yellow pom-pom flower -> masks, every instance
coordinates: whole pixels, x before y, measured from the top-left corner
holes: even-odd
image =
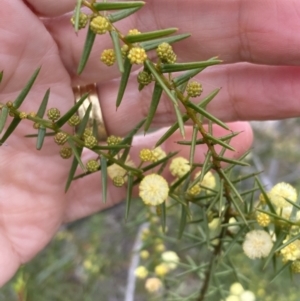
[[[159,146],[157,147],[153,150],[152,151],[153,156],[152,158],[152,162],[156,162],[166,157],[166,154],[164,150]]]
[[[284,262],[289,261],[294,261],[298,259],[300,259],[300,240],[297,240],[292,242],[282,249],[281,250],[280,252],[283,257],[283,260]],[[282,242],[285,243],[287,242],[289,238]]]
[[[139,189],[139,195],[145,204],[148,205],[156,206],[161,204],[167,199],[169,191],[169,187],[167,181],[161,176],[157,174],[150,174],[145,176],[143,180],[140,182]]]
[[[102,62],[108,66],[112,66],[115,62],[116,61],[116,57],[115,53],[113,49],[104,49],[102,53],[100,59]]]
[[[212,192],[208,189],[214,189],[216,185],[216,179],[214,175],[211,171],[208,171],[204,176],[202,180],[199,184],[204,187],[207,187],[206,193],[210,193]],[[199,177],[201,175],[201,171],[200,171],[195,175],[195,179]],[[202,188],[200,189],[206,189],[204,188],[200,187]]]
[[[281,208],[291,206],[291,204],[285,200],[287,199],[293,202],[297,202],[297,194],[296,189],[289,184],[283,182],[277,184],[272,188],[268,194],[270,200],[276,207]]]
[[[155,277],[151,277],[153,278],[148,278],[145,283],[145,287],[148,292],[150,293],[154,293],[159,291],[163,286],[163,285],[160,279]]]
[[[252,230],[246,234],[246,237],[243,246],[244,253],[251,259],[266,257],[268,256],[273,246],[272,238],[271,238],[270,234],[265,231],[261,230]]]
[[[271,221],[270,216],[267,214],[261,212],[256,215],[256,219],[258,223],[260,226],[265,227],[269,225]]]
[[[129,52],[128,57],[130,60],[131,64],[143,64],[146,59],[147,59],[147,55],[145,50],[143,48],[139,47],[132,47]]]
[[[188,160],[182,157],[178,157],[173,159],[170,165],[170,170],[171,174],[175,177],[179,177],[179,178],[183,176],[188,172],[190,171],[190,167],[189,162]]]
[[[173,251],[166,251],[162,253],[161,257],[163,261],[168,267],[171,270],[177,269],[176,268],[180,260],[177,254]]]

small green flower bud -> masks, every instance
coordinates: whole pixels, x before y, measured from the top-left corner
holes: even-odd
[[[100,59],[102,62],[108,66],[112,66],[116,60],[116,58],[115,53],[113,49],[105,49],[102,53]]]
[[[108,137],[107,140],[107,144],[110,145],[115,145],[119,144],[122,140],[122,139],[121,137],[117,137],[117,136],[112,135]]]
[[[191,81],[193,82],[188,83],[186,89],[188,96],[192,97],[196,97],[200,96],[203,91],[202,85],[199,83],[195,81]]]
[[[94,172],[98,170],[100,166],[99,162],[93,159],[89,160],[86,164],[86,168],[88,172]]]
[[[68,135],[67,134],[62,132],[58,132],[54,137],[54,141],[59,145],[63,145],[67,140],[68,139]]]
[[[175,63],[176,59],[176,54],[174,53],[171,45],[165,42],[164,42],[157,47],[156,51],[158,56],[162,61],[162,62],[167,63]]]
[[[36,122],[36,123],[33,124],[33,128],[35,129],[39,129],[40,125],[40,124]]]
[[[72,155],[72,149],[69,147],[63,146],[60,151],[60,155],[63,159],[67,159],[71,157]]]
[[[35,116],[36,118],[36,112],[31,112],[27,115],[34,118]]]
[[[20,112],[19,117],[21,119],[26,119],[27,117],[27,113],[25,112]]]
[[[94,33],[99,34],[103,34],[107,32],[108,29],[109,31],[110,25],[110,24],[106,18],[101,16],[96,16],[98,17],[93,18],[90,24],[90,28]]]
[[[139,156],[141,160],[142,161],[144,162],[151,161],[153,157],[153,153],[152,150],[148,149],[142,149],[139,154]]]
[[[149,73],[145,71],[142,71],[138,73],[137,79],[138,83],[143,85],[145,86],[151,83],[153,79],[152,74]]]
[[[114,186],[118,187],[122,187],[124,185],[125,181],[123,176],[116,176],[113,178],[113,182]]]
[[[68,120],[68,124],[71,126],[77,126],[80,122],[81,121],[79,116],[75,114],[76,115],[74,115]]]
[[[7,107],[9,108],[13,107],[13,102],[12,101],[8,101],[6,104]]]
[[[96,138],[97,137],[92,136],[88,136],[85,140],[84,138],[84,145],[89,148],[92,148],[98,144],[98,142]]]
[[[85,128],[83,135],[83,138],[84,140],[88,137],[93,135],[93,130],[90,126],[89,128]]]
[[[47,116],[51,121],[55,121],[59,119],[60,115],[60,111],[56,108],[50,108],[47,112]]]
[[[131,64],[143,64],[146,59],[147,59],[147,55],[145,50],[143,48],[139,47],[132,47],[129,52],[128,57],[130,60]]]
[[[78,29],[86,28],[84,27],[86,26],[88,21],[88,17],[85,13],[81,12],[80,11],[79,20],[79,24]],[[73,16],[70,20],[73,26],[75,27],[75,17]]]
[[[121,51],[123,59],[127,56],[129,48],[127,44],[125,44],[121,47]]]

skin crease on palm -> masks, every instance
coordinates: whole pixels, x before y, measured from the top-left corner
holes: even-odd
[[[300,2],[295,0],[256,0],[252,1],[240,0],[150,0],[139,13],[116,24],[124,32],[133,27],[143,31],[177,26],[180,32],[192,33],[191,39],[173,46],[179,61],[205,60],[218,54],[225,64],[204,71],[198,78],[202,82],[206,93],[218,87],[223,89],[209,107],[209,111],[225,121],[231,121],[230,128],[234,131],[242,131],[241,135],[231,141],[237,152],[231,152],[226,155],[237,158],[252,145],[252,131],[246,120],[277,119],[298,116],[300,108],[298,104],[299,94],[297,87],[300,74],[300,55],[299,51],[300,37],[296,32],[300,24]],[[4,78],[0,88],[0,102],[13,101],[36,68],[43,67],[34,86],[22,107],[24,111],[36,111],[46,90],[51,87],[49,107],[57,107],[64,113],[73,103],[72,85],[98,82],[100,100],[108,133],[123,136],[141,119],[147,114],[151,89],[138,93],[135,76],[130,79],[124,101],[116,114],[115,101],[119,74],[116,68],[108,68],[99,62],[99,54],[105,48],[112,48],[108,36],[98,37],[85,71],[79,78],[75,72],[82,49],[85,33],[81,31],[77,37],[69,23],[70,13],[75,6],[75,0],[54,1],[50,0],[2,0],[0,14],[0,69],[4,71]],[[35,141],[23,138],[24,134],[33,133],[32,123],[24,121],[4,145],[0,147],[0,274],[0,286],[9,280],[21,264],[30,260],[49,242],[61,224],[83,217],[103,209],[98,175],[86,177],[71,187],[68,193],[64,194],[64,185],[71,163],[61,159],[58,154],[59,147],[47,139],[42,151],[35,151]],[[145,147],[151,147],[164,131],[163,127],[172,123],[175,119],[172,108],[167,99],[163,99],[158,109],[154,124],[163,128],[155,134],[136,137],[131,157],[137,161],[138,150]],[[122,200],[125,190],[109,187],[108,207]],[[177,133],[162,146],[166,151],[179,150],[174,141],[181,140]],[[206,149],[198,148],[196,160],[202,160]],[[225,130],[215,127],[214,135],[223,135]],[[179,154],[188,156],[188,149],[184,148]],[[187,126],[187,140],[192,130]]]

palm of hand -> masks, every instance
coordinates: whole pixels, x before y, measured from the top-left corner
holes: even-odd
[[[0,243],[1,247],[0,266],[2,271],[6,271],[6,275],[0,276],[0,286],[15,272],[19,265],[31,259],[51,238],[63,220],[66,201],[63,186],[67,175],[69,163],[59,158],[57,145],[48,142],[38,156],[34,148],[34,141],[30,139],[19,138],[27,133],[33,133],[32,123],[25,121],[6,144],[0,148],[0,161],[1,169],[6,171],[0,175]],[[41,72],[29,96],[30,100],[24,103],[22,110],[28,112],[37,110],[47,88],[52,87],[50,102],[51,106],[67,109],[72,103],[72,94],[69,76],[65,70],[60,58],[56,45],[44,26],[30,10],[16,5],[7,0],[6,7],[6,14],[0,21],[1,34],[0,39],[0,45],[5,45],[0,54],[1,67],[4,71],[4,78],[0,88],[2,102],[15,99],[28,79],[28,75],[32,73],[32,66],[42,66]],[[18,16],[17,9],[23,11]]]
[[[90,176],[73,185],[68,193],[64,194],[64,185],[69,172],[70,162],[62,160],[58,155],[59,147],[50,140],[46,140],[41,151],[36,151],[34,146],[35,140],[22,138],[25,134],[34,133],[31,122],[25,120],[9,139],[6,144],[0,147],[0,165],[2,173],[0,175],[0,272],[0,286],[4,284],[15,272],[21,264],[28,261],[46,245],[63,222],[84,216],[103,208],[99,195],[100,190],[99,175]],[[4,0],[5,13],[1,13],[0,24],[0,54],[1,70],[4,70],[4,78],[0,86],[0,103],[14,100],[37,67],[41,66],[41,71],[31,91],[21,108],[25,112],[37,111],[46,90],[51,87],[49,107],[58,107],[63,113],[72,106],[73,96],[71,87],[70,66],[67,71],[64,65],[68,66],[67,59],[62,64],[62,57],[53,38],[39,19],[21,0],[17,1]],[[147,110],[140,110],[140,101],[136,95],[136,82],[135,78],[128,84],[134,86],[134,93],[121,113],[117,124],[112,123],[114,127],[120,129],[118,134],[122,135],[136,123],[136,118],[128,118],[128,113],[133,111],[142,117],[147,114]],[[245,131],[245,136],[233,140],[233,145],[238,151],[231,156],[237,157],[250,146],[252,138],[249,126],[241,123],[231,127],[233,131],[238,130]],[[117,83],[106,83],[101,87],[106,95],[106,104],[105,109],[108,116],[116,110],[110,99],[116,95],[111,95],[110,91],[117,88]],[[174,122],[174,117],[170,112],[170,105],[164,105],[161,110],[161,115],[157,120],[159,125]],[[152,147],[160,132],[144,139],[140,137],[135,139],[135,144],[144,147]],[[37,5],[47,4],[51,8],[61,5],[71,6],[62,10],[68,11],[74,4],[73,0],[67,0],[53,6],[52,1],[29,0]],[[124,189],[113,189],[109,187],[108,204],[120,200],[124,194]],[[85,79],[89,83],[98,80],[93,72],[89,72]],[[114,72],[100,75],[100,80],[106,80],[114,77]],[[174,141],[165,144],[166,151],[174,150]],[[199,157],[203,156],[204,151],[199,151]],[[111,133],[115,132],[111,125]],[[180,140],[178,136],[173,141]]]

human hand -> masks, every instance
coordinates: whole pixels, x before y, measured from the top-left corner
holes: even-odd
[[[101,50],[112,46],[107,36],[98,38],[86,69],[80,77],[75,74],[84,38],[84,32],[80,32],[77,38],[69,22],[70,16],[55,17],[74,9],[74,0],[55,2],[49,0],[27,1],[29,8],[20,0],[13,1],[3,0],[3,8],[0,12],[0,55],[1,67],[4,71],[4,78],[0,88],[0,101],[4,102],[15,98],[36,68],[42,66],[41,72],[21,110],[28,111],[36,110],[47,88],[51,88],[49,107],[57,107],[64,113],[73,103],[72,85],[98,82],[100,100],[109,134],[124,135],[141,119],[146,115],[151,91],[146,89],[138,95],[135,77],[130,80],[124,101],[115,115],[115,100],[118,81],[113,80],[120,75],[115,68],[107,69],[98,59]],[[0,285],[6,282],[15,272],[19,265],[29,260],[46,245],[62,223],[82,217],[104,208],[100,198],[101,194],[98,176],[92,175],[81,180],[70,188],[68,193],[64,194],[64,184],[69,171],[70,163],[62,160],[58,154],[58,147],[48,140],[41,151],[36,152],[33,140],[22,138],[26,134],[33,132],[31,123],[24,121],[7,142],[0,149],[0,164],[1,168],[0,183]],[[261,7],[251,10],[243,1],[227,4],[220,1],[219,6],[206,1],[162,1],[152,0],[138,15],[123,21],[124,33],[127,29],[135,27],[143,31],[166,27],[177,26],[184,32],[190,32],[194,35],[188,43],[192,43],[193,48],[184,46],[184,42],[174,47],[180,59],[201,60],[217,54],[229,64],[247,60],[246,55],[241,61],[238,24],[231,16],[241,14],[241,21],[250,18],[248,31],[252,32],[253,23],[251,17],[261,11]],[[204,72],[199,78],[203,78],[204,88],[209,91],[216,87],[223,86],[222,92],[210,106],[211,112],[226,120],[277,118],[287,117],[295,113],[294,100],[296,89],[291,88],[297,83],[293,78],[297,72],[297,67],[254,66],[242,63],[213,67]],[[293,40],[294,48],[283,49],[291,34],[285,29],[279,39],[274,18],[273,22],[274,30],[270,34],[269,39],[277,43],[268,55],[268,46],[258,41],[261,34],[259,30],[253,34],[249,55],[253,53],[253,63],[292,65],[297,63],[297,41]],[[238,122],[230,125],[232,131],[244,131],[241,135],[231,141],[237,151],[230,156],[238,157],[250,147],[252,139],[251,130],[247,123]],[[157,126],[162,127],[176,121],[167,99],[159,107],[155,121]],[[133,160],[137,157],[138,150],[144,147],[152,147],[164,129],[157,133],[136,138],[131,156]],[[125,190],[110,186],[107,205],[112,205],[120,201],[125,195]],[[176,135],[162,146],[167,152],[176,148],[173,141],[180,140],[180,135]],[[283,110],[282,102],[274,104],[269,108],[275,98],[290,100]],[[266,13],[274,5],[274,1],[266,1],[263,5]],[[289,17],[290,30],[297,27],[296,20]],[[289,5],[282,3],[285,10],[278,10],[288,15]],[[199,148],[198,153],[199,161],[203,156],[204,150]],[[215,134],[224,135],[223,130],[216,128]],[[43,20],[45,28],[38,15],[52,18]],[[233,37],[227,45],[224,36]],[[260,105],[261,110],[255,109],[254,101]],[[166,13],[174,5],[174,14]],[[215,37],[211,33],[214,29],[219,34]],[[222,23],[228,24],[226,33]],[[184,148],[180,154],[188,152]],[[195,29],[195,20],[199,23]],[[264,84],[264,92],[262,88],[262,79]],[[256,20],[261,21],[262,16]]]

